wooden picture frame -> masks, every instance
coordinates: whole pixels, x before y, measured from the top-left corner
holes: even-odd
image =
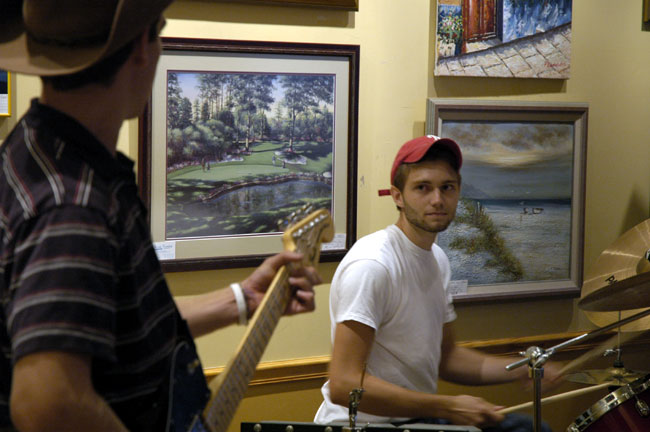
[[[174,38],[162,38],[163,49],[153,86],[151,99],[140,119],[138,173],[141,196],[149,210],[151,233],[165,272],[256,266],[268,255],[281,251],[281,233],[274,223],[300,204],[310,202],[329,206],[335,226],[335,241],[323,245],[321,261],[339,260],[356,240],[356,176],[359,60],[359,46]]]
[[[567,103],[437,99],[430,98],[427,107],[427,133],[453,138],[459,143],[464,155],[461,196],[455,220],[447,231],[439,234],[437,241],[450,256],[455,301],[463,301],[560,295],[579,296],[583,280],[584,212],[588,105],[583,103]]]
[[[333,9],[347,10],[350,11],[358,11],[359,5],[359,0],[217,0],[223,2],[268,5],[291,6],[300,6]]]
[[[7,117],[11,116],[11,73],[7,71],[0,70],[0,117]]]

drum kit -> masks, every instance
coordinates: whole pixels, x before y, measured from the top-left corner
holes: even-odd
[[[522,359],[507,366],[508,370],[528,365],[533,382],[533,401],[501,410],[502,414],[532,407],[534,412],[534,432],[542,431],[541,408],[543,404],[561,400],[604,388],[611,392],[580,414],[567,428],[565,432],[650,432],[650,373],[629,370],[624,367],[621,357],[621,345],[637,336],[641,331],[650,330],[650,218],[625,233],[600,255],[592,268],[598,269],[585,277],[578,306],[598,328],[547,349],[532,346],[522,353]],[[411,424],[400,426],[377,424],[356,425],[356,409],[363,394],[363,376],[360,387],[350,392],[349,422],[318,425],[312,423],[260,422],[241,424],[241,432],[380,432],[440,431],[479,432],[477,428],[470,426]],[[617,332],[613,338],[565,366],[562,370],[566,380],[591,386],[541,399],[541,382],[545,362],[557,351],[613,331]],[[566,373],[590,358],[611,352],[617,355],[612,367],[599,370],[588,370]],[[604,349],[616,343],[616,349]]]
[[[523,359],[507,366],[508,371],[527,364],[530,369],[533,380],[533,399],[535,432],[541,431],[541,407],[543,403],[576,394],[607,387],[611,392],[577,417],[567,428],[566,432],[602,432],[606,431],[629,432],[650,431],[650,373],[630,370],[624,367],[621,357],[621,345],[636,336],[642,331],[650,329],[650,218],[625,233],[601,254],[593,266],[595,270],[585,277],[578,306],[595,325],[599,328],[545,350],[537,347],[531,347],[522,353]],[[606,350],[600,346],[577,359],[578,364],[597,354],[617,354],[612,367],[599,370],[588,370],[565,374],[565,380],[593,387],[541,399],[541,379],[543,375],[543,365],[556,351],[613,330],[618,331],[613,339],[605,343],[615,342],[617,348]],[[563,371],[570,370],[576,363],[572,362],[564,367]]]

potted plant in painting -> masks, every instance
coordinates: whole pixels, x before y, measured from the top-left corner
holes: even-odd
[[[447,57],[457,55],[461,52],[463,32],[462,17],[457,14],[447,14],[441,17],[438,27],[438,35],[439,39],[438,52],[440,57]]]

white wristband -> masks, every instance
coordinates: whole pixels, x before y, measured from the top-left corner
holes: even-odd
[[[248,321],[248,311],[246,302],[244,294],[241,285],[238,283],[232,283],[230,286],[234,294],[238,309],[239,317],[239,325],[246,325]]]

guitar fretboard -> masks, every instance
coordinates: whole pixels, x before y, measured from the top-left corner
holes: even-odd
[[[277,272],[262,301],[255,311],[240,345],[222,373],[211,383],[212,397],[203,412],[203,427],[211,432],[226,432],[239,403],[243,396],[275,328],[293,294],[288,282],[291,269],[285,266]],[[299,251],[303,253],[303,262],[289,265],[317,265],[320,257],[320,243],[332,241],[334,230],[329,212],[322,209],[313,212],[284,232],[283,239],[285,250]]]
[[[291,292],[288,286],[288,270],[284,268],[279,272],[262,302],[255,313],[239,348],[222,373],[214,380],[213,397],[203,413],[205,421],[211,432],[225,432],[243,396],[274,330],[287,305],[290,298]],[[237,371],[232,374],[228,371]]]

